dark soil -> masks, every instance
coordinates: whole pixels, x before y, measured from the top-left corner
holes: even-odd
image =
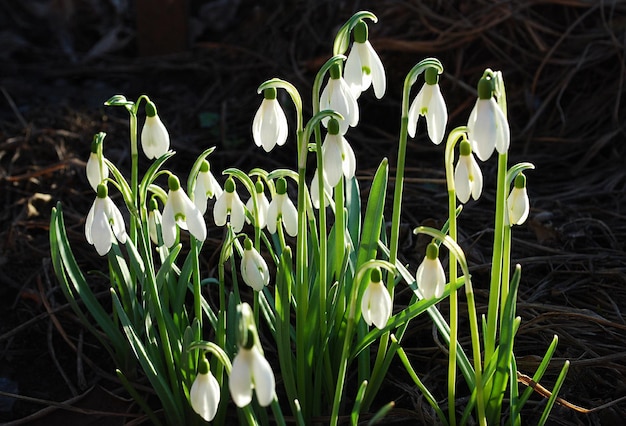
[[[71,399],[52,421],[36,414],[42,424],[87,424],[87,420],[67,420],[79,408],[93,417],[122,424],[119,417],[101,416],[101,411],[139,413],[138,409],[117,397],[126,397],[112,373],[112,365],[67,306],[50,265],[48,226],[51,207],[62,200],[71,241],[85,270],[102,268],[101,260],[83,239],[84,218],[94,199],[83,170],[94,133],[106,131],[106,155],[123,170],[128,169],[128,125],[124,110],[104,107],[103,102],[116,93],[133,100],[146,93],[156,102],[178,155],[170,167],[184,176],[195,158],[205,147],[218,146],[212,157],[212,169],[295,167],[293,143],[266,156],[252,144],[250,126],[260,100],[257,85],[272,77],[284,78],[298,87],[307,106],[314,73],[331,54],[333,37],[340,25],[356,11],[366,9],[376,13],[380,23],[370,26],[370,41],[379,52],[388,72],[388,94],[379,102],[370,93],[361,97],[361,124],[350,137],[357,156],[358,174],[365,190],[379,161],[386,156],[394,166],[398,139],[401,86],[408,70],[424,57],[435,56],[445,65],[441,85],[450,113],[449,129],[465,123],[476,96],[474,88],[485,67],[503,71],[507,88],[512,138],[510,162],[531,161],[537,169],[527,173],[532,208],[528,223],[513,229],[513,259],[523,267],[518,309],[522,322],[515,349],[520,372],[531,376],[555,333],[560,340],[554,362],[541,384],[550,389],[565,359],[572,364],[560,397],[585,408],[604,407],[587,415],[557,405],[549,422],[560,425],[613,425],[626,417],[626,250],[625,86],[626,10],[625,1],[545,0],[450,2],[369,1],[315,2],[189,1],[190,43],[183,51],[144,57],[137,47],[135,10],[122,1],[49,1],[0,3],[0,200],[0,391],[23,396],[16,399],[0,397],[0,421],[36,424],[36,419],[18,420]],[[443,150],[420,136],[409,144],[403,221],[408,231],[421,224],[440,224],[447,211],[443,174]],[[472,268],[480,314],[486,311],[493,216],[495,161],[482,164],[486,185],[480,201],[468,204],[460,219],[460,236]],[[445,356],[428,317],[415,320],[403,343],[420,374],[441,401],[445,400]],[[401,367],[391,370],[382,403],[394,398],[399,408],[388,418],[430,425],[432,413]],[[407,234],[402,247],[403,257],[415,267],[423,254],[423,242]],[[211,272],[222,233],[210,229],[202,267]],[[525,417],[530,425],[541,412],[546,398],[535,394]],[[96,408],[89,400],[108,401]]]

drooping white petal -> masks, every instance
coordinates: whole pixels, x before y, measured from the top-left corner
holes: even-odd
[[[311,182],[310,193],[312,204],[316,209],[320,209],[320,195],[319,190],[318,171],[316,168],[313,178]],[[324,195],[324,207],[328,206],[332,197],[333,188],[324,177],[323,181],[325,194]]]
[[[258,193],[255,195],[257,202],[258,214],[256,218],[257,224],[261,229],[265,228],[267,221],[267,213],[269,206],[269,201],[264,193]],[[254,207],[254,199],[251,197],[246,203],[246,209],[253,215],[255,214]],[[249,221],[246,216],[246,222],[249,223]]]
[[[229,379],[229,387],[232,399],[239,408],[244,407],[250,403],[252,399],[252,392],[253,388],[251,364],[251,359],[252,355],[250,351],[241,347],[238,353],[233,360],[231,372]]]
[[[320,97],[320,110],[333,110],[342,115],[344,119],[339,121],[340,133],[345,134],[350,126],[354,127],[358,124],[359,114],[358,105],[348,85],[343,78],[336,79],[330,78]],[[329,119],[325,118],[321,122],[326,126]]]
[[[245,221],[245,207],[243,203],[239,197],[237,193],[233,193],[232,196],[230,216],[230,222],[234,232],[237,233],[241,231],[244,225]]]
[[[344,68],[344,79],[349,86],[354,98],[358,99],[362,91],[363,77],[361,58],[359,53],[354,44],[346,60]]]
[[[147,116],[141,134],[141,144],[145,154],[150,159],[159,158],[169,150],[170,142],[169,133],[157,114],[153,116]]]
[[[334,135],[327,133],[322,148],[323,157],[324,175],[329,184],[333,187],[339,183],[343,172],[342,159],[342,138],[341,134]]]
[[[495,145],[498,153],[503,154],[507,152],[510,144],[510,128],[507,120],[501,108],[496,103],[495,112],[495,120],[497,132],[496,144]]]
[[[160,225],[162,222],[162,216],[158,209],[154,209],[149,211],[148,218],[148,222],[149,234],[152,241],[157,246],[159,242],[158,238],[158,234],[157,223]]]
[[[176,227],[175,214],[173,205],[170,201],[170,197],[168,195],[168,202],[166,202],[162,215],[162,236],[164,244],[168,247],[172,247],[174,245],[176,238]]]
[[[191,387],[189,396],[191,405],[194,411],[200,415],[205,421],[211,421],[215,417],[220,401],[220,389],[219,384],[211,372],[210,371],[206,374],[198,374]]]
[[[442,142],[444,135],[446,126],[448,119],[448,115],[446,106],[438,84],[432,85],[425,85],[431,88],[430,100],[427,106],[428,109],[426,114],[428,133],[432,142],[438,145]]]
[[[384,68],[383,64],[378,55],[369,42],[369,41],[364,42],[364,47],[368,52],[369,64],[368,64],[371,71],[372,84],[374,89],[375,96],[380,99],[384,96],[386,89],[386,77]]]
[[[111,248],[112,244],[113,234],[104,211],[100,210],[95,213],[91,230],[91,234],[95,248],[100,256],[103,256],[107,254]]]
[[[263,287],[268,285],[270,276],[267,264],[263,258],[253,246],[251,249],[245,249],[243,255],[241,266],[241,273],[245,283],[251,287],[256,291],[261,291]]]
[[[470,155],[470,164],[469,168],[470,172],[470,176],[472,183],[471,187],[472,197],[474,200],[478,200],[482,192],[483,186],[483,178],[482,173],[478,164],[473,155]]]
[[[428,259],[426,256],[418,268],[416,275],[416,282],[425,299],[438,298],[442,296],[445,284],[445,273],[441,264],[438,258],[434,259]]]
[[[460,156],[459,160],[455,168],[454,176],[455,186],[456,193],[457,197],[461,203],[467,203],[470,197],[471,191],[471,185],[469,176],[468,163],[469,162],[465,161],[468,156]]]
[[[217,198],[213,210],[214,221],[217,226],[224,226],[226,223],[228,214],[229,202],[229,198],[233,195],[225,191]]]
[[[264,99],[256,113],[253,122],[253,137],[256,145],[263,147],[267,153],[277,144],[282,146],[285,142],[288,134],[288,126],[286,117],[277,99]]]
[[[413,138],[416,135],[417,125],[425,103],[424,100],[426,87],[429,85],[424,84],[420,90],[411,104],[408,115],[408,128],[407,128],[409,136]]]
[[[507,200],[509,223],[512,225],[520,225],[524,223],[528,217],[530,209],[530,204],[526,188],[520,188],[514,187],[511,192]]]
[[[111,226],[112,230],[119,242],[125,244],[127,235],[125,231],[125,225],[123,217],[120,211],[110,198],[106,197],[104,200],[105,206],[104,205],[105,212]]]
[[[276,230],[279,212],[278,195],[275,195],[271,201],[268,208],[267,215],[267,222],[266,226],[268,231],[272,234],[276,233]]]
[[[252,356],[252,365],[253,383],[259,404],[264,407],[270,405],[274,399],[275,389],[275,380],[273,372],[269,363],[256,347],[251,348]]]
[[[342,137],[341,156],[342,154],[342,167],[343,173],[346,179],[351,179],[354,175],[356,171],[356,158],[353,150],[350,145],[344,137]]]
[[[362,297],[361,304],[362,315],[365,321],[369,325],[374,324],[377,328],[381,329],[385,327],[391,315],[392,303],[389,293],[382,283],[381,281],[369,283]]]
[[[185,218],[188,229],[195,239],[202,241],[206,240],[207,232],[206,225],[202,214],[192,202],[186,197],[185,206]]]
[[[97,192],[97,186],[105,179],[109,177],[109,170],[107,166],[103,163],[102,171],[100,167],[100,162],[97,154],[92,152],[89,157],[87,162],[86,169],[86,174],[89,182],[92,188]]]
[[[86,218],[85,225],[85,237],[88,243],[92,245],[93,245],[92,233],[91,232],[94,219],[95,212],[96,202],[98,198],[95,199],[90,209]]]
[[[495,149],[498,129],[496,123],[496,109],[499,109],[494,99],[478,99],[471,113],[468,122],[468,135],[472,145],[472,149],[481,161],[486,161],[491,155]]]
[[[194,203],[203,215],[206,211],[207,205],[207,199],[220,196],[223,191],[219,184],[213,175],[210,171],[204,172],[199,172],[194,190]]]
[[[281,211],[282,215],[282,220],[285,230],[289,236],[294,237],[297,235],[298,227],[297,209],[293,203],[285,193],[284,195],[284,199],[282,203],[282,207]]]

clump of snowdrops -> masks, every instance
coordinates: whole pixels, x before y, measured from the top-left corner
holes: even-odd
[[[231,399],[243,424],[285,424],[286,416],[302,426],[323,420],[335,425],[343,415],[356,425],[361,413],[370,413],[373,424],[393,408],[393,403],[373,406],[391,363],[400,361],[442,424],[522,424],[521,411],[533,389],[519,393],[513,340],[520,323],[515,306],[522,268],[510,264],[511,232],[529,216],[525,171],[534,168],[530,163],[507,165],[510,136],[502,73],[487,69],[477,84],[477,99],[466,125],[447,131],[447,108],[438,83],[444,66],[434,57],[419,61],[405,78],[390,232],[387,236],[384,215],[389,179],[388,159],[381,159],[365,200],[355,175],[358,158],[350,145],[350,130],[359,124],[359,96],[371,88],[378,99],[386,92],[385,68],[368,39],[368,24],[378,20],[371,12],[358,12],[339,29],[333,47],[333,54],[317,73],[312,87],[312,117],[304,117],[301,96],[292,83],[276,78],[262,83],[257,91],[264,96],[251,124],[254,143],[267,153],[287,143],[297,144],[296,170],[226,169],[218,180],[210,165],[211,147],[200,154],[191,168],[185,184],[165,167],[175,154],[169,148],[169,135],[153,103],[146,95],[133,102],[118,94],[105,104],[126,109],[130,118],[131,179],[104,156],[105,134],[94,136],[86,173],[96,198],[86,217],[84,236],[108,265],[112,311],[107,310],[89,287],[89,276],[81,271],[68,242],[60,202],[52,213],[50,239],[54,269],[69,303],[116,363],[118,378],[154,424],[225,424]],[[414,231],[432,237],[420,265],[406,266],[397,260],[407,142],[421,130],[436,145],[442,144],[449,204],[448,219],[443,229],[419,227]],[[482,163],[497,158],[497,179],[490,289],[487,314],[479,321],[468,264],[457,240],[457,218],[466,202],[480,198],[484,181],[476,156]],[[448,347],[447,395],[434,396],[420,379],[403,349],[402,339],[413,318],[429,314]],[[224,229],[217,278],[199,268],[209,222]],[[459,300],[464,294],[470,327],[469,349],[459,345]],[[409,304],[401,309],[393,306],[395,289],[408,286],[413,293]],[[145,376],[161,403],[157,408],[134,383]],[[556,336],[532,379],[539,383],[556,347]],[[566,363],[544,410],[544,424],[568,368]],[[451,313],[445,319],[436,304],[447,298]],[[139,144],[149,162],[140,177]],[[457,395],[457,379],[462,377],[470,394]],[[438,256],[443,245],[448,253],[447,274]],[[292,105],[280,105],[278,91],[285,91]],[[139,134],[137,120],[143,105],[146,119]],[[283,108],[294,109],[295,123],[289,123]],[[209,292],[218,293],[215,306],[205,297]],[[307,169],[311,155],[315,158],[315,170]]]

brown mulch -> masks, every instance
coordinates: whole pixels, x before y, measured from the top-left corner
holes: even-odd
[[[96,384],[119,391],[108,362],[65,304],[51,268],[47,233],[50,208],[62,200],[72,243],[85,270],[101,268],[100,258],[83,240],[84,217],[93,199],[83,171],[91,139],[98,130],[107,132],[106,155],[123,170],[128,166],[127,140],[128,126],[124,112],[101,105],[111,95],[121,93],[134,100],[144,92],[154,99],[171,134],[173,147],[178,153],[174,171],[184,176],[197,154],[210,145],[219,147],[212,156],[214,169],[295,166],[293,145],[266,156],[251,147],[250,121],[260,101],[255,88],[268,78],[281,77],[299,87],[306,106],[310,103],[310,87],[316,68],[330,56],[332,39],[340,24],[357,10],[368,9],[377,15],[380,23],[370,26],[370,39],[388,69],[388,93],[380,102],[367,93],[361,98],[362,124],[349,135],[359,161],[358,172],[365,191],[379,160],[388,156],[393,167],[396,155],[401,89],[405,74],[418,61],[430,55],[439,58],[446,68],[440,84],[450,110],[450,128],[465,123],[475,99],[474,85],[486,67],[503,71],[507,88],[512,138],[511,162],[534,162],[536,170],[527,172],[532,208],[529,222],[513,229],[513,259],[523,267],[518,309],[522,322],[515,347],[520,371],[531,376],[554,334],[559,336],[558,354],[542,384],[549,390],[566,358],[572,363],[561,397],[585,408],[610,405],[589,415],[556,406],[550,424],[567,425],[617,425],[626,415],[626,371],[626,200],[625,95],[626,1],[548,0],[429,2],[394,1],[296,2],[189,2],[194,31],[190,50],[161,57],[140,57],[135,46],[133,9],[111,0],[93,9],[67,6],[78,2],[34,2],[42,7],[6,2],[0,4],[0,201],[0,377],[0,390],[41,400],[0,400],[0,421],[13,421],[59,401],[81,396]],[[424,223],[440,223],[447,210],[442,168],[443,150],[421,137],[409,144],[404,214],[407,230]],[[460,235],[475,278],[480,313],[485,312],[492,236],[495,162],[482,163],[486,186],[481,200],[468,204],[459,221]],[[427,317],[415,320],[404,347],[437,398],[444,400],[444,355]],[[391,370],[386,394],[398,401],[397,417],[430,424],[432,413],[401,368]],[[406,236],[402,253],[415,268],[422,254],[420,241]],[[210,232],[204,268],[213,267],[212,251],[219,245],[220,231]],[[539,414],[546,400],[537,395],[531,399],[527,420]],[[232,16],[217,8],[225,3]]]

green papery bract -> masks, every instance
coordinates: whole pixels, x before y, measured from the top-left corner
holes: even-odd
[[[432,260],[427,257],[426,256],[418,268],[416,275],[416,282],[425,299],[442,297],[446,280],[443,268],[438,258]]]
[[[288,134],[288,126],[287,119],[277,99],[266,99],[264,98],[254,117],[252,129],[253,137],[255,144],[262,147],[267,152],[271,151],[276,144],[282,146],[286,141]]]
[[[190,403],[194,411],[202,417],[206,422],[211,421],[215,417],[220,400],[220,386],[216,379],[210,371],[205,374],[198,374],[191,387],[189,394]]]
[[[231,373],[229,379],[229,387],[232,399],[239,408],[244,407],[252,401],[252,391],[255,390],[258,402],[262,406],[267,406],[273,401],[275,392],[275,380],[273,372],[270,365],[260,352],[256,345],[248,349],[241,347],[232,364]]]
[[[166,128],[160,119],[158,115],[151,117],[147,117],[141,133],[141,144],[145,154],[149,160],[150,159],[159,158],[169,150],[170,142],[169,134]]]

